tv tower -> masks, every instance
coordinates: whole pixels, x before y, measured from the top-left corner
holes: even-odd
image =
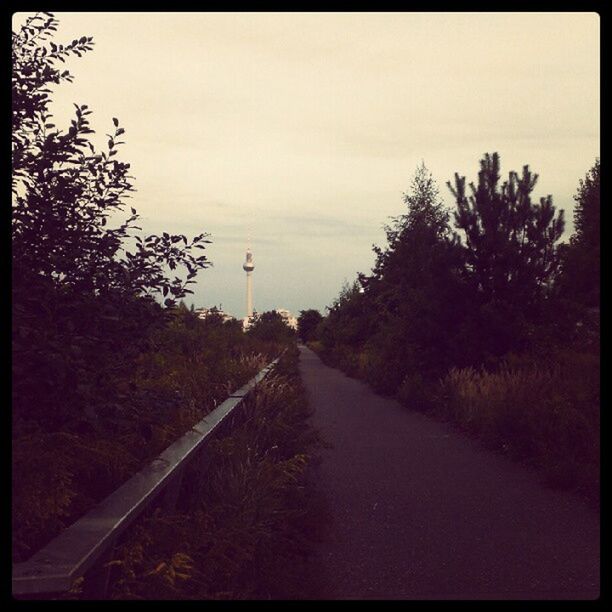
[[[244,264],[243,263],[243,268],[246,272],[247,280],[247,292],[246,296],[247,300],[247,312],[246,315],[249,320],[253,315],[253,301],[252,278],[252,273],[254,269],[253,256],[249,246],[246,251],[246,260]]]

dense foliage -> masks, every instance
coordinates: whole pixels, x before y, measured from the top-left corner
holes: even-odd
[[[207,471],[197,464],[184,478],[185,486],[177,512],[169,516],[155,512],[140,522],[116,553],[111,580],[111,597],[121,599],[276,599],[297,597],[305,590],[303,562],[314,541],[321,537],[322,509],[308,477],[309,468],[318,439],[308,420],[310,414],[297,369],[297,349],[290,349],[248,402],[245,423],[211,446]]]
[[[114,402],[107,401],[95,420],[75,417],[62,427],[46,428],[32,418],[27,432],[16,429],[13,440],[13,554],[15,559],[25,559],[149,461],[191,427],[277,355],[280,348],[278,344],[259,341],[243,333],[240,322],[230,321],[224,323],[220,318],[212,317],[202,320],[183,306],[171,310],[169,322],[150,336],[150,348],[136,356],[131,370],[114,379]]]
[[[295,332],[278,312],[274,311],[269,311],[258,314],[255,314],[247,333],[249,337],[256,339],[259,341],[278,345],[282,345],[295,339]]]
[[[550,195],[536,203],[530,198],[538,177],[525,166],[521,174],[510,172],[507,181],[500,185],[500,160],[496,152],[481,159],[478,180],[467,193],[465,177],[455,176],[454,184],[447,183],[457,202],[452,229],[449,211],[442,205],[432,177],[423,164],[417,170],[409,193],[404,196],[407,211],[386,226],[387,246],[374,248],[376,261],[370,274],[360,274],[353,285],[345,285],[310,342],[324,359],[369,382],[379,391],[395,395],[411,408],[426,409],[462,424],[494,446],[541,465],[558,475],[554,479],[582,488],[589,496],[596,497],[598,483],[599,379],[599,160],[579,185],[575,218],[576,232],[567,246],[558,244],[564,229],[563,210],[557,214]]]
[[[317,310],[313,309],[301,310],[298,319],[298,334],[300,339],[304,342],[316,339],[317,328],[323,319],[322,314]]]
[[[49,110],[51,87],[73,79],[68,70],[57,67],[72,55],[80,56],[92,49],[93,40],[86,36],[65,45],[49,42],[59,22],[49,13],[30,16],[12,38],[12,189],[13,411],[17,431],[28,431],[34,422],[51,430],[76,419],[95,422],[99,414],[118,402],[115,380],[131,369],[140,352],[149,348],[151,334],[165,325],[165,316],[155,297],[166,297],[166,306],[174,306],[174,300],[187,294],[197,272],[210,265],[202,250],[208,241],[204,233],[190,240],[181,235],[141,236],[137,231],[138,215],[133,207],[127,216],[120,219],[133,186],[128,164],[117,159],[123,131],[116,118],[105,150],[97,150],[89,138],[93,131],[88,120],[92,112],[86,105],[76,105],[74,118],[66,131],[54,126]],[[187,277],[169,276],[168,270],[186,269]]]
[[[53,88],[73,78],[61,65],[70,57],[92,51],[94,41],[86,36],[62,46],[51,41],[58,24],[52,14],[42,13],[27,19],[12,37],[12,165],[12,245],[13,559],[24,560],[178,437],[274,357],[291,334],[243,333],[241,323],[210,316],[205,321],[176,301],[187,295],[197,273],[210,265],[203,251],[208,241],[204,232],[192,239],[182,235],[141,235],[135,208],[125,215],[126,200],[134,189],[128,163],[119,160],[118,150],[124,131],[115,118],[104,149],[98,151],[91,140],[90,111],[86,105],[75,105],[74,119],[66,130],[54,126],[49,110]]]
[[[561,293],[569,299],[588,307],[595,308],[599,307],[600,291],[600,164],[598,159],[595,164],[587,173],[584,179],[580,181],[578,191],[574,198],[576,202],[574,217],[575,232],[563,254],[563,276],[561,286]]]

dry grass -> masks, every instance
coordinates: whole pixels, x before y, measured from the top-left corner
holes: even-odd
[[[177,515],[168,518],[156,513],[140,522],[119,551],[114,563],[115,573],[112,597],[116,599],[233,599],[291,597],[300,587],[302,564],[317,533],[319,520],[313,509],[314,498],[308,482],[308,470],[318,438],[308,422],[310,414],[296,369],[297,353],[283,359],[273,374],[260,385],[252,401],[248,402],[244,424],[210,446],[207,471],[195,465],[186,477],[183,504]]]
[[[239,354],[234,357],[220,354],[216,364],[197,351],[189,355],[164,350],[162,345],[159,351],[144,354],[131,375],[118,383],[120,392],[126,397],[120,406],[110,406],[108,413],[100,415],[97,421],[78,420],[66,431],[48,432],[36,428],[15,438],[12,445],[13,501],[13,561],[25,560],[167,447],[266,364],[271,357],[259,353]]]
[[[437,406],[438,412],[478,435],[488,444],[545,469],[551,484],[578,489],[592,499],[597,499],[599,483],[599,361],[596,355],[562,355],[546,364],[531,361],[506,363],[496,372],[479,371],[472,369],[452,369],[441,383]]]

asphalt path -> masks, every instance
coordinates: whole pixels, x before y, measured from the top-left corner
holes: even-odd
[[[485,448],[452,427],[409,410],[393,400],[376,395],[368,386],[328,367],[309,349],[300,347],[300,369],[314,412],[313,420],[328,446],[322,453],[315,478],[329,512],[329,535],[319,544],[309,566],[316,579],[310,582],[309,599],[592,599],[599,597],[599,513],[572,494],[543,487],[537,473]]]

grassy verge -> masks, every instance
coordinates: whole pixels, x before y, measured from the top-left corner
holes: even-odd
[[[421,410],[437,418],[453,422],[463,431],[480,439],[484,445],[541,470],[544,481],[551,487],[575,491],[596,505],[600,500],[600,397],[599,393],[600,355],[591,348],[574,347],[549,354],[545,360],[529,356],[509,356],[494,369],[453,368],[439,381],[424,381],[418,372],[407,373],[395,393],[396,398],[408,408]],[[310,342],[309,347],[317,353],[326,364],[340,369],[348,375],[371,382],[371,375],[366,354],[340,347],[328,350],[319,342]]]
[[[246,418],[243,424],[210,446],[206,470],[196,463],[185,476],[181,505],[173,516],[168,516],[156,511],[139,521],[118,551],[112,564],[113,570],[110,598],[118,599],[279,599],[299,597],[302,588],[303,570],[313,543],[321,537],[320,509],[309,480],[309,471],[318,442],[317,434],[309,424],[310,413],[297,368],[297,349],[291,349],[247,403]]]
[[[193,315],[179,316],[151,339],[149,350],[141,354],[130,368],[116,374],[112,387],[113,396],[91,393],[97,405],[94,412],[87,403],[69,420],[54,426],[33,419],[15,418],[13,425],[12,465],[13,481],[12,491],[13,521],[12,537],[14,562],[25,560],[167,447],[278,354],[280,346],[250,338],[236,325],[213,321],[202,321]]]
[[[542,469],[546,482],[553,487],[572,489],[594,502],[599,502],[600,463],[599,356],[593,354],[564,352],[544,363],[532,359],[508,360],[495,372],[470,369],[452,369],[440,382],[433,405],[435,413],[456,423],[464,429],[476,435],[488,446],[502,451],[512,457]]]

